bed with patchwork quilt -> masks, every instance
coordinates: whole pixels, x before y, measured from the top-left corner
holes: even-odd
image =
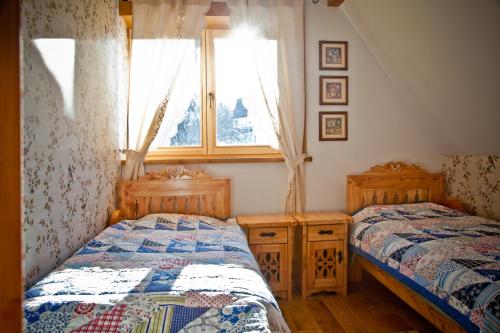
[[[233,219],[222,221],[208,217],[163,214],[147,216],[138,221],[126,220],[108,228],[84,246],[58,268],[26,292],[24,304],[25,332],[126,332],[141,333],[174,332],[283,332],[289,331],[274,298],[264,280],[248,246],[243,232]]]
[[[368,260],[384,270],[423,296],[456,321],[469,332],[500,332],[500,222],[476,216],[472,216],[432,203],[418,203],[398,205],[378,205],[365,208],[356,214],[350,232],[350,247],[352,252]]]

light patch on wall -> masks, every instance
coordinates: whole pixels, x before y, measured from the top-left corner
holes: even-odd
[[[47,38],[42,38],[40,39],[35,39],[34,43],[40,53],[47,68],[54,77],[59,86],[64,102],[64,110],[65,114],[74,119],[74,75],[75,53],[75,39]]]

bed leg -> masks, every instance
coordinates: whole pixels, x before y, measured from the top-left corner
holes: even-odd
[[[363,274],[363,272],[362,268],[356,255],[352,254],[350,258],[349,266],[348,271],[348,280],[350,283],[355,282],[362,282]]]

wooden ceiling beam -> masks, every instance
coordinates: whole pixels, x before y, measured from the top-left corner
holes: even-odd
[[[128,29],[132,29],[133,20],[133,16],[132,1],[122,0],[119,3],[119,14],[124,21]],[[207,12],[207,16],[214,19],[221,16],[229,16],[229,10],[224,2],[212,2],[209,11]],[[339,7],[345,0],[328,0],[327,2],[328,6],[335,7]]]
[[[211,2],[211,6],[205,15],[206,27],[212,29],[228,29],[230,26],[230,11],[225,2]]]
[[[343,0],[328,0],[327,2],[328,6],[337,7],[338,7],[345,1]]]
[[[123,1],[123,0],[119,2],[119,15],[121,16],[125,23],[128,29],[132,29],[133,17],[132,13],[133,13],[132,5],[132,1]]]

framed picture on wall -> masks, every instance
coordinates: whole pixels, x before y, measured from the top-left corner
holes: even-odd
[[[319,41],[319,70],[348,70],[348,43],[345,41]]]
[[[348,105],[348,76],[320,76],[320,105]]]
[[[347,112],[343,111],[338,112],[319,112],[319,141],[325,141],[348,140],[348,119]]]

